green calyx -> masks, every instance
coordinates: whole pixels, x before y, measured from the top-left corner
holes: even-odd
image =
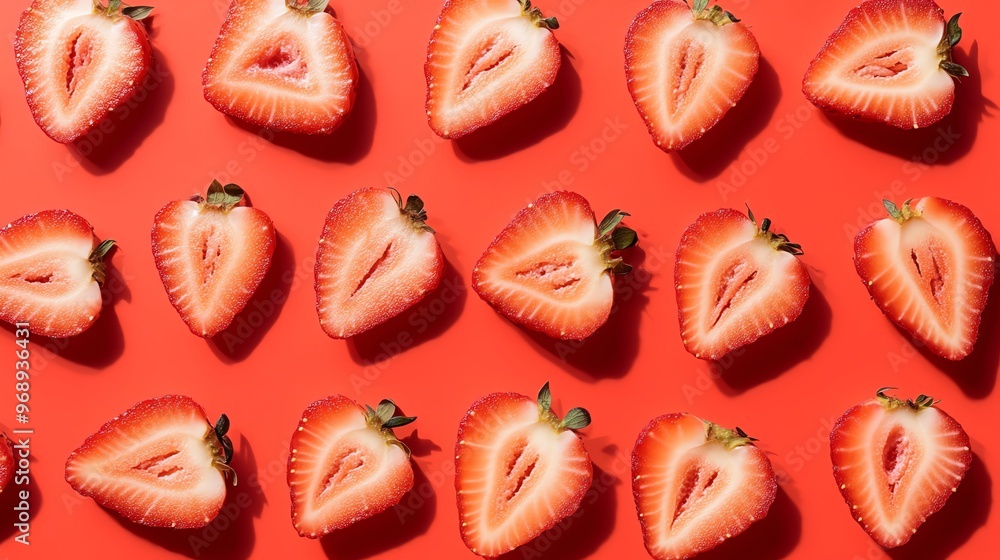
[[[539,392],[537,399],[537,403],[539,407],[539,419],[547,422],[559,431],[572,430],[579,430],[588,426],[591,422],[591,417],[589,412],[585,409],[577,407],[570,410],[566,413],[565,417],[561,419],[552,411],[551,406],[552,399],[548,381],[546,382]]]
[[[912,218],[919,217],[921,213],[911,207],[910,203],[912,199],[906,200],[903,204],[902,208],[897,207],[897,205],[891,201],[884,199],[883,201],[883,205],[889,215],[894,219],[901,224]]]
[[[199,203],[204,208],[216,209],[228,212],[241,203],[244,198],[245,193],[239,185],[231,184],[223,185],[214,179],[212,183],[208,188],[207,195],[204,199],[200,195],[193,198],[194,201]]]
[[[291,9],[296,10],[307,15],[311,15],[317,13],[324,12],[328,6],[329,0],[286,0],[286,6]]]
[[[402,196],[395,188],[389,187],[390,193],[393,197],[402,214],[408,217],[413,227],[418,230],[431,233],[435,233],[434,229],[426,224],[427,216],[423,201],[417,195],[413,194],[409,195],[404,202]]]
[[[918,411],[935,406],[940,401],[936,400],[929,396],[921,394],[915,399],[910,399],[904,400],[894,397],[886,395],[885,392],[889,390],[895,390],[895,387],[883,387],[876,392],[876,397],[881,405],[889,410],[900,408],[907,408]]]
[[[107,274],[104,259],[111,249],[116,245],[116,241],[108,239],[101,242],[90,254],[88,258],[93,270],[93,279],[103,286]]]
[[[960,42],[963,33],[959,23],[959,19],[962,14],[957,12],[948,22],[942,39],[937,50],[940,60],[939,67],[953,77],[957,79],[970,76],[968,71],[962,66],[954,62],[952,56],[953,48]]]
[[[142,20],[149,16],[151,12],[154,8],[150,6],[131,6],[123,4],[121,0],[109,0],[106,6],[101,0],[94,0],[94,9],[96,13],[105,15],[109,17],[113,17],[121,15],[137,21]]]
[[[230,427],[230,422],[226,414],[222,414],[214,426],[209,423],[209,429],[204,438],[209,444],[214,454],[213,465],[221,471],[227,478],[231,477],[233,486],[237,486],[237,478],[235,470],[229,464],[232,459],[234,451],[233,445],[230,438],[227,434]]]
[[[410,424],[416,420],[416,417],[409,417],[396,415],[397,407],[393,401],[388,399],[383,399],[374,410],[366,404],[366,422],[369,427],[379,432],[385,440],[387,444],[399,446],[409,458],[411,454],[410,449],[394,435],[393,429]]]
[[[732,23],[736,23],[740,21],[736,16],[720,7],[719,5],[714,5],[708,8],[708,0],[694,0],[690,5],[695,18],[696,19],[706,20],[720,26]]]
[[[530,19],[532,23],[539,27],[554,30],[559,28],[559,23],[556,17],[545,18],[538,7],[533,7],[530,0],[518,0],[519,3],[522,9],[522,14]]]
[[[790,242],[789,238],[784,234],[777,234],[770,230],[772,223],[769,218],[763,219],[759,225],[752,211],[747,204],[747,210],[748,216],[757,228],[757,232],[756,236],[765,239],[775,250],[784,251],[796,256],[804,255],[801,245]]]
[[[613,254],[638,244],[638,236],[635,231],[621,224],[624,218],[631,215],[620,210],[616,209],[608,213],[598,226],[597,238],[594,242],[600,249],[608,270],[615,275],[627,275],[633,270],[632,266],[624,262],[622,258]]]
[[[728,429],[707,421],[703,421],[706,426],[706,437],[709,442],[715,441],[719,443],[729,450],[742,446],[750,445],[758,439],[748,436],[739,426],[732,430]]]

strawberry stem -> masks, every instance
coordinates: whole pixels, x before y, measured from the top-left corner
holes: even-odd
[[[551,410],[552,399],[549,384],[547,381],[540,390],[538,394],[537,401],[539,408],[539,417],[541,421],[546,421],[556,429],[560,431],[569,430],[575,431],[585,428],[591,423],[592,419],[590,414],[586,409],[578,407],[569,410],[562,420]]]
[[[960,41],[963,35],[963,32],[959,24],[959,19],[962,14],[961,12],[954,15],[948,22],[943,36],[938,47],[938,54],[941,60],[939,67],[953,77],[957,79],[969,76],[968,70],[953,61],[953,49]]]
[[[231,462],[234,452],[234,448],[231,439],[227,434],[230,428],[230,422],[226,414],[222,414],[214,426],[209,423],[210,428],[205,437],[211,448],[214,456],[213,465],[221,471],[227,479],[231,476],[233,486],[237,486],[237,476],[235,470],[228,464]]]
[[[747,435],[741,428],[737,427],[733,430],[729,430],[711,422],[703,421],[706,426],[706,436],[708,441],[716,441],[723,445],[726,449],[730,450],[742,446],[751,444],[758,439]]]
[[[556,17],[545,18],[538,7],[532,7],[531,0],[518,0],[519,3],[522,9],[522,14],[529,18],[536,26],[551,30],[555,30],[559,28],[559,23]]]
[[[895,387],[883,387],[876,392],[876,397],[885,408],[891,410],[897,408],[906,407],[918,412],[923,409],[933,407],[940,401],[923,394],[918,395],[916,399],[910,399],[904,400],[894,397],[886,395],[885,391],[898,389]]]
[[[329,0],[286,0],[286,6],[291,9],[297,10],[305,14],[310,15],[317,13],[324,12],[328,6]]]
[[[203,207],[208,207],[228,212],[241,203],[245,196],[244,190],[238,185],[230,183],[224,186],[215,179],[208,188],[206,199],[197,195],[193,200],[202,204]]]
[[[608,269],[615,275],[625,275],[634,270],[632,266],[624,262],[621,257],[611,257],[612,252],[624,250],[636,245],[639,237],[635,231],[621,224],[624,218],[631,215],[616,208],[607,214],[598,226],[597,238],[595,243],[600,245],[603,256]]]
[[[800,245],[796,243],[792,243],[785,234],[779,234],[773,233],[770,229],[773,222],[768,218],[764,218],[758,227],[757,237],[763,237],[775,250],[784,251],[796,256],[804,255],[804,253]],[[757,226],[757,219],[747,204],[747,213],[750,220]]]
[[[891,201],[884,199],[883,201],[883,205],[889,215],[895,220],[901,224],[910,219],[915,217],[919,217],[919,212],[913,209],[910,205],[911,199],[906,200],[901,208]]]
[[[424,231],[434,234],[435,230],[426,224],[427,214],[422,199],[413,193],[406,198],[405,204],[399,191],[392,187],[388,187],[401,213],[407,216],[412,222],[413,227],[419,231]]]
[[[103,286],[106,279],[106,266],[104,262],[104,258],[116,244],[116,241],[108,239],[101,242],[90,254],[88,259],[93,270],[93,279]]]
[[[406,454],[408,458],[412,455],[409,448],[395,436],[393,429],[407,425],[415,421],[417,417],[409,417],[400,415],[396,415],[397,407],[395,403],[389,399],[383,399],[374,410],[368,405],[365,406],[366,410],[366,422],[368,426],[377,430],[383,437],[387,444],[399,446]]]
[[[692,5],[690,5],[695,19],[700,19],[708,21],[720,26],[732,23],[736,23],[740,21],[738,18],[718,5],[714,5],[708,9],[708,0],[694,0]]]

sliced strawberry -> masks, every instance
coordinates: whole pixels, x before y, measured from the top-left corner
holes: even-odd
[[[690,558],[744,532],[752,523],[765,517],[776,496],[778,480],[765,453],[751,443],[755,441],[740,430],[728,430],[689,414],[667,414],[651,421],[640,434],[632,453],[633,493],[647,551],[657,560]]]
[[[788,241],[787,236],[770,231],[771,221],[765,218],[758,227],[752,212],[748,216],[731,209],[722,209],[704,214],[685,230],[676,256],[675,283],[682,340],[687,350],[698,358],[715,360],[795,320],[801,313],[809,294],[810,279],[807,270],[797,256],[802,254],[801,246]]]
[[[214,428],[208,420],[205,411],[189,397],[172,395],[141,402],[109,421],[68,457],[65,479],[81,495],[93,498],[99,505],[113,510],[135,523],[157,527],[194,528],[206,526],[219,513],[226,495],[226,475],[233,472],[228,465],[233,453],[232,443],[226,435],[229,419],[223,414]]]
[[[657,146],[668,152],[681,149],[699,138],[717,123],[743,96],[757,73],[760,52],[758,44],[750,30],[730,13],[715,4],[709,9],[707,0],[694,0],[693,5],[672,0],[658,0],[637,15],[628,32],[625,49],[626,69],[629,91]]]
[[[472,552],[480,556],[492,558],[513,550],[548,530],[577,510],[591,485],[593,474],[592,464],[581,437],[575,432],[590,424],[590,414],[582,408],[572,408],[561,421],[551,409],[551,396],[547,382],[539,393],[537,403],[528,397],[512,393],[498,393],[487,395],[472,405],[460,424],[456,449],[456,486],[462,538]]]
[[[152,52],[145,28],[140,20],[148,16],[152,8],[141,6],[124,6],[120,0],[108,0],[107,5],[101,0],[35,0],[21,16],[15,38],[15,52],[19,73],[24,83],[26,98],[33,116],[40,128],[55,141],[66,143],[76,140],[98,125],[105,116],[130,98],[138,91],[151,66]]]
[[[10,323],[27,323],[31,333],[57,338],[74,336],[88,329],[100,315],[102,306],[101,285],[105,281],[106,270],[103,259],[116,242],[108,240],[96,245],[92,226],[82,217],[66,210],[50,210],[25,216],[0,229],[0,320]]]
[[[532,7],[530,0],[446,0],[429,41],[425,73],[428,86],[426,108],[430,127],[442,138],[458,138],[489,124],[536,98],[554,82],[561,63],[560,45],[551,31],[559,27],[556,17],[544,18],[537,7]]]
[[[883,201],[891,217],[877,221],[863,229],[856,237],[854,258],[857,271],[874,301],[890,319],[913,335],[935,353],[950,360],[961,360],[970,354],[977,338],[982,314],[994,279],[996,250],[991,237],[977,217],[966,206],[934,196],[907,200],[901,209],[891,202]]]
[[[204,96],[218,111],[262,127],[302,134],[329,134],[339,127],[353,106],[359,75],[352,47],[342,24],[326,11],[328,0],[234,0],[203,73]]]
[[[637,234],[620,223],[627,213],[613,209],[597,227],[594,214],[586,200],[576,193],[562,191],[544,195],[517,214],[511,223],[497,236],[478,261],[473,274],[473,287],[480,297],[512,321],[555,338],[581,340],[589,336],[607,321],[613,302],[612,275],[626,274],[632,270],[616,253],[636,244]]]
[[[348,338],[369,330],[408,309],[437,287],[443,274],[444,258],[433,231],[425,222],[427,217],[422,200],[415,195],[410,195],[405,202],[395,190],[379,190],[366,188],[357,191],[338,202],[329,212],[319,244],[315,268],[315,284],[320,325],[331,338]]]
[[[9,482],[13,479],[16,468],[14,455],[13,444],[5,434],[0,431],[0,492],[1,494]]]
[[[810,66],[804,78],[803,90],[807,98],[820,108],[868,120],[884,122],[900,128],[922,128],[936,123],[951,111],[954,99],[955,79],[969,75],[965,69],[952,61],[952,50],[963,34],[958,24],[959,13],[946,23],[943,10],[932,0],[868,0],[851,10],[842,24],[830,37]]]
[[[393,429],[414,422],[415,417],[396,416],[396,405],[390,400],[382,400],[375,411],[370,407],[362,408],[350,399],[337,395],[313,403],[306,409],[292,438],[287,477],[292,501],[292,521],[300,536],[318,538],[384,511],[398,503],[413,486],[414,477],[408,448],[394,436]]]
[[[244,198],[244,191],[236,184],[221,185],[217,180],[208,187],[207,198],[197,196],[190,200],[169,202],[155,216],[152,232],[152,251],[161,279],[171,303],[194,334],[205,337],[211,337],[224,330],[251,298],[269,269],[276,242],[276,233],[271,219],[261,210],[240,205]]]
[[[890,548],[905,544],[928,517],[941,509],[963,479],[972,459],[969,438],[959,423],[936,406],[937,401],[922,394],[915,400],[902,400],[885,395],[886,389],[880,389],[875,398],[849,409],[838,421],[831,432],[831,452],[834,476],[853,517],[880,546]]]

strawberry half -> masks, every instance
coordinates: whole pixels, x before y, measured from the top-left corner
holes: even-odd
[[[991,237],[977,217],[966,206],[934,196],[907,200],[901,209],[888,200],[883,203],[891,216],[868,225],[855,237],[854,258],[857,271],[874,301],[888,317],[923,343],[934,353],[951,360],[961,360],[970,354],[976,341],[983,311],[994,279],[996,250]]]
[[[951,112],[954,99],[955,79],[969,75],[966,69],[952,61],[952,50],[962,37],[958,13],[946,23],[943,10],[932,0],[868,0],[851,10],[842,24],[829,38],[809,67],[803,82],[803,92],[816,107],[872,121],[880,121],[903,129],[928,127]]]
[[[271,219],[261,210],[240,205],[244,200],[244,191],[236,184],[221,185],[217,180],[212,182],[205,198],[197,196],[190,200],[169,202],[155,216],[152,232],[152,251],[160,277],[171,303],[194,334],[205,337],[211,337],[224,330],[250,299],[269,269],[276,242],[276,233]]]
[[[801,247],[789,241],[788,236],[770,231],[771,221],[765,218],[758,226],[752,212],[747,215],[732,209],[721,209],[701,215],[684,233],[676,254],[675,281],[681,336],[686,349],[698,358],[716,360],[795,320],[801,313],[809,294],[810,279],[804,264],[796,257],[802,254]]]
[[[902,400],[885,395],[885,388],[878,391],[875,398],[851,408],[836,423],[831,434],[831,452],[834,476],[854,519],[883,547],[890,548],[905,544],[928,517],[941,509],[963,479],[972,459],[969,437],[958,422],[936,406],[937,401],[922,394],[915,400]]]
[[[188,397],[171,395],[141,402],[109,421],[69,456],[66,465],[65,479],[81,495],[93,498],[99,505],[115,511],[135,523],[154,527],[195,528],[206,526],[220,512],[226,495],[226,476],[232,473],[235,486],[236,476],[228,465],[233,453],[232,443],[228,437],[229,419],[223,414],[213,428],[201,406]]]
[[[398,503],[413,486],[414,479],[409,450],[393,433],[393,429],[409,424],[417,418],[396,415],[396,405],[390,400],[382,400],[374,411],[369,405],[363,408],[350,399],[338,395],[314,402],[306,409],[292,438],[287,477],[292,501],[292,522],[301,537],[318,538],[384,511]]]
[[[725,114],[741,99],[757,73],[760,50],[755,37],[737,18],[716,4],[708,8],[708,0],[694,0],[692,5],[671,0],[658,0],[637,15],[633,21],[626,37],[625,52],[627,82],[631,96],[657,146],[668,152],[681,149],[699,138],[722,119]]]
[[[329,0],[234,0],[203,73],[204,97],[219,111],[255,125],[288,132],[308,134],[329,134],[339,127],[353,106],[359,75],[352,46],[342,24],[326,11]]]
[[[480,297],[512,321],[555,338],[581,340],[589,336],[607,321],[613,304],[613,275],[627,274],[633,269],[618,256],[618,252],[637,244],[637,233],[620,224],[627,213],[614,209],[597,225],[589,203],[579,194],[561,191],[544,195],[517,214],[511,223],[497,236],[478,261],[473,274],[473,287]]]
[[[458,138],[495,121],[536,98],[554,82],[561,63],[560,45],[551,31],[559,28],[556,17],[544,18],[538,7],[532,7],[530,0],[446,0],[429,41],[425,71],[427,86],[426,108],[430,127],[442,138]]]
[[[328,214],[319,243],[315,268],[315,287],[317,295],[317,308],[322,328],[332,338],[348,338],[364,332],[396,316],[415,304],[439,285],[443,273],[444,257],[432,229],[425,223],[427,216],[422,199],[412,194],[404,201],[397,191],[366,188],[357,191],[338,202]]]
[[[88,329],[100,315],[102,307],[101,286],[105,280],[106,268],[103,260],[116,242],[109,240],[96,244],[92,226],[82,217],[66,210],[49,210],[25,216],[0,229],[0,320],[10,323],[27,323],[31,333],[56,338],[75,336]]]
[[[152,51],[145,28],[140,21],[149,15],[152,7],[123,5],[121,0],[108,0],[106,5],[100,0],[34,0],[28,9],[22,13],[14,40],[14,47],[19,73],[24,83],[26,100],[37,124],[54,141],[66,143],[76,140],[94,128],[112,111],[131,98],[140,88],[151,66]]]
[[[640,434],[632,453],[633,493],[647,551],[657,560],[690,558],[717,546],[726,540],[742,533],[754,522],[764,518],[776,497],[777,477],[767,456],[753,444],[754,440],[739,429],[729,430],[689,414],[667,414],[651,421]]]
[[[14,455],[13,444],[5,434],[0,431],[0,494],[14,477],[16,467]]]
[[[593,468],[582,439],[575,431],[590,425],[590,414],[582,408],[571,409],[561,421],[551,409],[551,394],[547,382],[539,392],[537,403],[528,397],[513,393],[498,393],[487,395],[472,405],[460,424],[456,449],[456,485],[461,533],[465,543],[476,555],[492,558],[513,550],[553,527],[578,509],[592,482]]]

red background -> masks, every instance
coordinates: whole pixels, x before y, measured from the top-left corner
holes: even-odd
[[[0,120],[4,222],[44,208],[67,207],[89,219],[100,237],[118,239],[104,315],[88,333],[62,343],[33,337],[32,437],[33,515],[30,550],[12,541],[10,490],[3,497],[0,554],[16,557],[262,558],[471,557],[458,536],[451,458],[458,421],[475,398],[492,391],[534,392],[551,380],[558,411],[585,405],[595,418],[585,437],[599,476],[579,518],[513,558],[645,558],[624,458],[647,420],[665,412],[684,411],[755,434],[782,475],[781,491],[769,517],[711,557],[878,559],[886,557],[852,519],[832,480],[827,436],[832,420],[883,385],[899,386],[901,395],[931,394],[964,425],[973,440],[974,462],[958,492],[894,558],[980,558],[996,543],[1000,517],[991,513],[1000,454],[993,437],[1000,322],[995,289],[975,355],[954,365],[920,353],[869,301],[850,260],[853,230],[881,214],[882,197],[946,196],[973,208],[988,228],[1000,234],[993,170],[1000,141],[994,106],[999,55],[987,0],[946,3],[946,12],[964,9],[965,38],[955,57],[973,74],[959,85],[955,113],[929,131],[899,131],[829,120],[802,98],[799,82],[810,59],[855,2],[847,0],[799,5],[758,0],[731,0],[726,7],[748,22],[762,47],[762,68],[746,97],[717,128],[681,155],[664,155],[650,140],[624,86],[622,45],[628,24],[647,1],[545,0],[540,6],[564,24],[556,34],[569,55],[552,91],[495,126],[459,142],[439,142],[425,123],[423,61],[440,3],[414,0],[332,1],[355,44],[362,74],[356,109],[344,127],[328,139],[278,137],[226,119],[201,98],[201,73],[229,2],[160,2],[150,23],[157,68],[144,102],[110,119],[115,132],[68,147],[52,142],[36,127],[26,106],[12,51],[13,34],[25,0],[1,4]],[[595,337],[580,345],[557,344],[507,323],[468,290],[471,269],[483,249],[521,206],[561,184],[586,196],[598,214],[620,207],[634,214],[628,223],[642,233],[636,274],[620,286],[617,311]],[[214,417],[225,411],[232,420],[240,485],[230,493],[232,521],[220,531],[171,532],[134,526],[75,494],[63,480],[64,459],[89,433],[139,400],[169,393],[191,395]],[[684,352],[678,333],[671,256],[683,230],[701,212],[747,203],[804,247],[815,288],[800,320],[714,368]],[[448,259],[447,290],[432,294],[416,311],[351,342],[329,340],[319,327],[314,308],[312,261],[325,214],[334,202],[359,187],[389,185],[422,195]],[[290,522],[285,470],[287,443],[302,409],[313,400],[338,392],[369,404],[391,396],[419,421],[400,432],[414,448],[418,487],[405,506],[319,542],[297,537]],[[241,319],[259,326],[245,328],[234,348],[193,337],[168,303],[151,258],[149,231],[153,215],[162,204],[204,190],[212,178],[240,183],[275,222],[280,238],[271,274]],[[13,423],[13,374],[0,385],[0,422]],[[1,330],[0,353],[13,366],[14,333]]]

